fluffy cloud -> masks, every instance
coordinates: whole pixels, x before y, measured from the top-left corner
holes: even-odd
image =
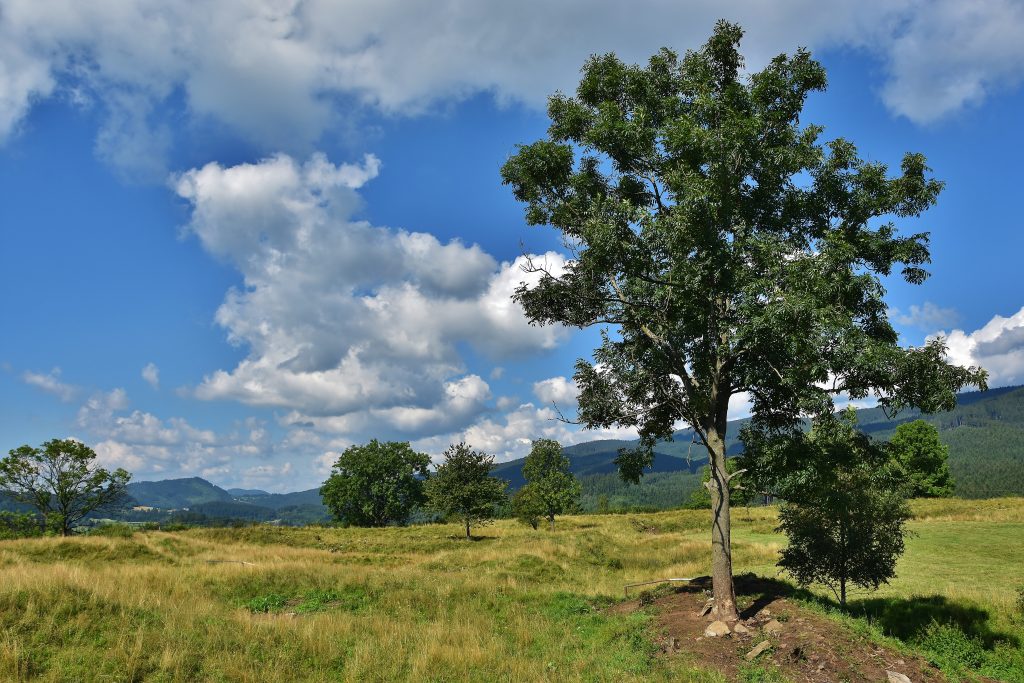
[[[719,16],[738,21],[749,29],[745,48],[751,67],[761,66],[771,55],[802,45],[817,49],[848,45],[877,55],[887,75],[881,96],[893,111],[920,122],[931,121],[1018,82],[1024,53],[1019,36],[1024,26],[1024,8],[1014,0],[940,1],[900,0],[791,0],[767,4],[739,0],[629,3],[583,0],[553,3],[536,0],[505,4],[455,0],[410,5],[399,0],[307,1],[245,0],[211,3],[170,3],[148,0],[114,3],[85,3],[72,0],[5,0],[0,18],[0,140],[17,127],[35,102],[61,93],[75,102],[96,102],[106,118],[97,140],[97,152],[118,164],[146,171],[174,141],[169,124],[183,117],[224,125],[266,149],[306,153],[327,129],[358,120],[366,110],[412,115],[484,91],[498,99],[540,106],[551,91],[574,87],[582,61],[591,53],[613,51],[630,61],[642,61],[661,44],[683,49],[701,44]]]
[[[883,100],[892,111],[920,123],[929,123],[966,106],[978,104],[992,93],[1019,84],[1024,64],[1024,43],[1020,39],[1024,24],[1024,5],[1014,0],[939,0],[918,5],[906,17],[886,51],[889,78],[882,90]]]
[[[135,479],[201,476],[222,485],[265,486],[277,490],[311,486],[322,480],[317,473],[306,468],[301,471],[293,467],[287,458],[300,457],[310,461],[336,444],[317,435],[304,435],[300,432],[286,434],[284,438],[274,438],[261,420],[250,418],[238,422],[221,432],[195,427],[186,419],[175,417],[165,419],[146,411],[131,408],[126,392],[120,388],[91,395],[79,409],[76,426],[93,446],[100,461],[107,467],[122,467],[133,473]]]
[[[565,421],[554,408],[528,402],[505,408],[502,414],[485,416],[463,430],[421,439],[412,444],[418,449],[430,453],[436,462],[441,460],[441,454],[452,443],[465,442],[479,450],[494,455],[498,463],[527,456],[533,440],[545,438],[557,440],[564,446],[600,439],[635,439],[639,437],[633,428],[621,428],[586,430]]]
[[[1009,317],[995,316],[981,328],[972,332],[955,329],[949,333],[941,332],[931,336],[942,336],[946,338],[948,346],[948,355],[952,362],[965,366],[978,365],[989,371],[989,383],[994,386],[1002,386],[1024,383],[1024,308]]]
[[[554,404],[560,407],[572,406],[576,404],[579,390],[574,381],[563,376],[558,376],[539,381],[533,384],[533,391],[536,397],[545,404]]]
[[[159,389],[159,368],[154,363],[150,362],[142,369],[141,374],[142,378],[154,389]]]
[[[233,370],[219,370],[207,376],[194,393],[202,399],[229,399],[252,405],[289,409],[291,423],[310,423],[337,432],[348,432],[379,423],[401,434],[435,433],[467,424],[480,414],[491,393],[484,379],[466,372],[458,348],[467,343],[484,356],[494,359],[554,348],[567,336],[563,327],[529,327],[521,308],[509,298],[519,282],[537,277],[522,270],[525,257],[501,265],[477,246],[454,241],[443,244],[431,235],[382,228],[350,219],[360,200],[356,190],[379,172],[380,161],[369,155],[358,165],[333,165],[320,153],[301,164],[286,155],[228,168],[213,164],[181,174],[175,181],[176,192],[193,206],[188,229],[210,253],[231,263],[243,275],[244,287],[230,291],[215,316],[232,343],[245,346],[250,352]],[[550,253],[542,257],[555,272],[565,264],[561,255]]]
[[[22,380],[27,384],[58,397],[61,401],[68,402],[74,399],[78,391],[77,387],[60,381],[61,368],[54,368],[48,373],[44,374],[27,371],[22,374]]]
[[[898,309],[890,309],[889,313],[890,319],[900,325],[908,326],[930,331],[955,324],[959,316],[956,310],[951,308],[942,308],[931,302],[926,302],[922,305],[911,305],[906,313]]]

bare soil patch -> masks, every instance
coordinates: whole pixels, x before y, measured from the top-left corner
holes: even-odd
[[[786,584],[749,575],[736,577],[736,588],[742,608],[740,623],[747,633],[735,632],[736,624],[729,624],[731,633],[717,637],[707,637],[704,632],[715,619],[712,615],[700,616],[710,597],[710,581],[700,581],[659,597],[646,594],[619,606],[624,611],[649,606],[655,609],[660,634],[659,645],[667,657],[686,652],[697,663],[720,671],[733,680],[740,679],[741,669],[759,666],[777,668],[785,678],[796,683],[830,683],[839,681],[880,683],[887,681],[887,670],[904,674],[914,683],[946,681],[944,675],[925,659],[880,647],[842,624],[805,608],[789,598]],[[754,649],[762,651],[747,659]]]

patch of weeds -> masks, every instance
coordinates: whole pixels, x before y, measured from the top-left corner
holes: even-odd
[[[618,570],[623,568],[623,564],[617,555],[619,550],[609,539],[595,535],[589,535],[580,539],[578,544],[580,559],[585,563],[595,566]]]
[[[102,562],[123,562],[167,559],[143,545],[129,540],[117,540],[110,543],[89,543],[72,540],[53,541],[45,539],[36,543],[21,545],[11,549],[27,560],[44,563],[63,561]]]
[[[1024,617],[1024,584],[1021,585],[1016,588],[1017,596],[1015,605],[1018,618],[1019,617]]]
[[[245,603],[245,607],[253,614],[262,613],[267,613],[281,609],[287,604],[287,600],[284,596],[277,594],[268,594],[270,595],[261,596],[254,598]]]
[[[742,664],[739,670],[739,681],[746,683],[787,683],[787,679],[783,675],[778,669],[772,666],[757,665],[751,664]]]
[[[296,606],[296,611],[302,613],[318,612],[328,609],[341,609],[351,612],[359,611],[370,606],[373,598],[362,588],[355,585],[338,590],[316,590],[308,592],[302,596],[301,601]]]

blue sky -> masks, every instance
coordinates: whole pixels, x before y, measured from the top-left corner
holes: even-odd
[[[857,143],[864,157],[896,164],[905,151],[921,151],[947,186],[936,207],[906,229],[932,232],[933,277],[920,287],[888,282],[893,318],[908,345],[944,332],[954,361],[985,365],[996,385],[1024,383],[1024,294],[1018,274],[1024,239],[1017,199],[1024,135],[1021,131],[1024,5],[1017,2],[782,2],[769,12],[758,3],[645,3],[576,2],[493,5],[452,0],[424,5],[395,2],[298,3],[239,0],[208,8],[143,1],[105,5],[0,0],[0,312],[0,447],[74,435],[92,445],[106,463],[131,469],[138,479],[202,476],[223,485],[286,490],[315,486],[344,447],[374,437],[408,439],[434,455],[461,438],[504,459],[521,456],[531,439],[546,435],[567,442],[622,434],[616,431],[581,433],[553,419],[550,402],[573,409],[572,363],[594,346],[595,332],[529,328],[507,296],[523,276],[515,259],[541,253],[555,266],[563,259],[557,234],[527,226],[497,170],[518,143],[532,142],[545,132],[544,98],[557,88],[571,90],[587,54],[610,51],[639,62],[664,45],[680,50],[700,46],[720,14],[746,27],[744,50],[753,69],[773,54],[807,44],[829,71],[830,88],[810,101],[805,118]]]

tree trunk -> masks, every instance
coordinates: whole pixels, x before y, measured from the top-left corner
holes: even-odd
[[[466,527],[466,538],[467,540],[471,540],[470,529],[470,521],[467,519],[465,523]]]
[[[711,463],[711,478],[708,484],[711,496],[712,518],[712,585],[715,608],[714,612],[720,620],[734,621],[739,619],[736,602],[732,571],[730,502],[725,453],[724,430],[720,433],[717,427],[709,427],[706,432],[707,442]]]
[[[554,514],[549,516],[550,530],[553,532],[555,528],[555,518]]]
[[[846,579],[841,577],[840,582],[840,604],[841,608],[845,613],[846,609]]]

